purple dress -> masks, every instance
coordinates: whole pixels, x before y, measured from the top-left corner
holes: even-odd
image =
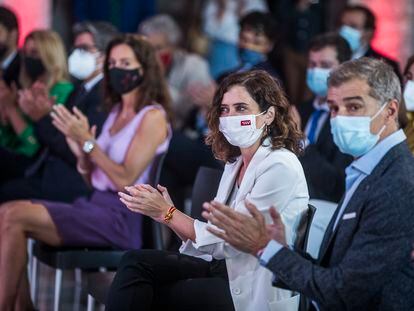
[[[65,246],[92,246],[99,247],[110,246],[123,249],[136,249],[142,246],[141,231],[142,216],[129,210],[120,202],[115,186],[106,174],[100,168],[95,167],[92,173],[91,179],[94,190],[90,198],[80,197],[71,204],[41,200],[36,200],[32,202],[45,205],[55,224]],[[132,120],[122,129],[112,136],[109,131],[113,124],[120,109],[118,104],[111,112],[104,124],[101,135],[97,138],[97,143],[100,147],[114,162],[119,163],[123,162],[131,143],[146,112],[153,109],[164,109],[159,105],[150,105],[142,108]],[[133,184],[148,183],[149,175],[152,166],[152,162]],[[168,138],[157,148],[156,155],[167,151],[171,135],[171,129],[169,129]]]

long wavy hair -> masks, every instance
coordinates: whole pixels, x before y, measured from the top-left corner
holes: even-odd
[[[129,34],[124,34],[113,39],[107,46],[104,67],[104,78],[105,100],[104,104],[107,111],[109,111],[117,104],[121,102],[121,96],[113,90],[109,81],[109,57],[112,49],[116,46],[124,44],[128,45],[133,51],[136,58],[142,66],[143,70],[143,80],[139,87],[139,98],[135,106],[135,111],[139,111],[145,106],[157,103],[161,105],[165,110],[170,121],[172,120],[171,108],[171,100],[167,85],[154,49],[148,41],[143,37],[139,35]]]
[[[224,94],[235,86],[243,86],[255,102],[259,105],[260,111],[267,111],[270,107],[274,107],[275,113],[274,121],[267,127],[261,141],[262,145],[268,137],[270,140],[272,149],[286,148],[298,155],[302,150],[301,143],[303,136],[294,122],[290,113],[290,105],[282,88],[278,80],[274,79],[267,72],[260,70],[254,70],[245,72],[232,74],[225,78],[219,86],[214,96],[211,108],[208,114],[208,124],[210,131],[206,139],[206,143],[211,146],[214,154],[217,159],[227,162],[234,162],[236,158],[240,155],[240,149],[230,144],[219,130],[219,118],[221,113],[220,108]]]

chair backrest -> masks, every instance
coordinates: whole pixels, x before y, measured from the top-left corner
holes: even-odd
[[[197,173],[193,187],[192,193],[191,208],[191,217],[199,220],[203,220],[201,215],[202,211],[202,204],[207,201],[211,201],[215,196],[218,190],[219,184],[223,171],[218,169],[203,166],[199,168]]]
[[[294,248],[300,250],[307,252],[306,251],[308,242],[309,234],[311,227],[312,221],[316,211],[316,208],[310,204],[308,204],[308,208],[303,214],[300,220],[297,230],[297,235],[294,244]]]
[[[149,217],[143,216],[142,230],[143,234],[143,248],[154,248],[160,250],[165,249],[163,240],[161,224],[153,220]],[[162,153],[157,155],[154,159],[150,172],[149,177],[149,184],[154,187],[158,185],[161,173],[162,168],[166,153]]]

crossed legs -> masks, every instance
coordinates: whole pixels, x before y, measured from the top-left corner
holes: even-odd
[[[27,238],[30,237],[44,242],[50,245],[56,246],[61,245],[62,241],[58,234],[57,229],[45,206],[38,204],[34,204],[29,201],[13,201],[0,205],[0,305],[4,311],[19,310],[29,310],[33,308],[30,298],[26,268],[27,260]]]

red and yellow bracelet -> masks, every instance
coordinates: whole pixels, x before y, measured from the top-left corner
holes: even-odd
[[[177,209],[173,206],[171,206],[168,211],[166,215],[165,214],[164,219],[165,223],[170,223],[168,222],[172,219],[173,215],[173,214],[176,210]]]

